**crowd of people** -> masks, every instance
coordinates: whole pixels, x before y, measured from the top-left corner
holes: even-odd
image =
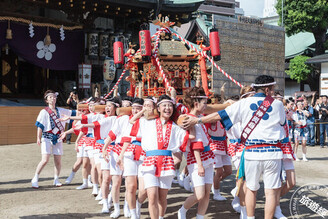
[[[139,218],[142,204],[148,199],[149,216],[154,219],[164,218],[167,205],[167,195],[173,182],[177,182],[184,188],[193,192],[185,201],[177,213],[179,219],[184,219],[189,209],[197,204],[197,219],[205,218],[212,190],[214,200],[227,200],[220,193],[220,185],[226,177],[232,174],[232,163],[238,171],[236,186],[231,192],[234,198],[231,204],[234,210],[240,213],[240,218],[255,218],[256,193],[260,187],[259,180],[263,178],[266,199],[265,210],[265,218],[287,218],[282,214],[279,198],[284,195],[295,185],[294,155],[301,140],[303,160],[307,161],[306,155],[307,127],[307,121],[314,113],[305,109],[304,101],[298,102],[295,110],[294,101],[286,100],[274,93],[275,81],[271,76],[260,75],[251,86],[244,86],[241,90],[239,100],[220,100],[226,102],[216,105],[218,110],[210,111],[208,105],[209,100],[202,88],[198,87],[191,88],[184,97],[183,103],[177,100],[172,89],[167,92],[171,95],[162,95],[157,99],[151,96],[143,99],[126,97],[122,99],[116,97],[106,100],[100,98],[88,103],[88,108],[75,111],[56,107],[56,92],[48,90],[43,97],[48,106],[41,111],[37,119],[37,142],[41,147],[42,158],[31,181],[33,188],[39,188],[38,183],[39,175],[53,153],[55,164],[54,186],[61,186],[58,176],[61,168],[62,142],[68,134],[74,133],[78,136],[75,145],[77,156],[70,175],[64,183],[70,184],[78,170],[82,166],[82,185],[76,189],[93,188],[92,193],[102,206],[101,212],[109,214],[111,206],[115,207],[109,217],[116,218],[120,216],[120,190],[123,177],[125,184],[124,217]],[[322,119],[328,119],[327,109],[323,109],[328,100],[323,98],[320,110]],[[74,120],[72,128],[64,131],[65,123]],[[96,110],[99,105],[105,105],[105,113]],[[291,144],[294,140],[294,151]],[[282,179],[281,171],[285,172]],[[185,162],[185,167],[181,166]]]
[[[327,95],[322,95],[315,100],[316,96],[314,92],[311,97],[311,101],[309,104],[308,98],[304,95],[295,99],[291,98],[283,100],[287,112],[290,131],[291,141],[297,146],[301,142],[303,150],[306,150],[306,146],[311,146],[320,145],[321,148],[328,147],[326,142],[326,138],[328,131],[328,99]],[[308,161],[305,157],[303,155],[303,160]],[[296,160],[299,161],[298,157]]]

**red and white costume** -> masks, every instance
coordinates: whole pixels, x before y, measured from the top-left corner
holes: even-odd
[[[104,169],[109,169],[109,164],[103,159],[102,155],[102,151],[104,144],[104,140],[108,135],[115,122],[116,118],[116,116],[112,116],[108,117],[109,116],[105,115],[106,116],[98,121],[93,122],[94,126],[93,130],[94,136],[96,141],[94,145],[94,156],[96,165],[99,161]]]
[[[86,135],[83,143],[84,145],[84,149],[87,153],[89,158],[93,158],[93,148],[96,141],[96,140],[93,133],[93,129],[91,128],[83,128],[82,130],[85,134],[87,131],[87,135]],[[86,115],[82,115],[81,125],[82,124],[88,124],[99,120],[105,116],[103,114],[91,113],[90,113]]]
[[[233,163],[234,163],[236,169],[238,169],[241,156],[244,147],[245,146],[240,143],[241,130],[240,123],[236,123],[230,128],[232,129],[227,130],[226,133],[229,140],[228,150],[227,154],[228,153],[231,158]]]
[[[141,144],[141,139],[139,131],[140,123],[140,119],[137,119],[135,123],[133,125],[129,123],[127,127],[123,130],[123,136],[124,136],[126,140],[130,139],[129,143],[130,143],[124,154],[124,169],[123,176],[141,176],[140,167],[146,155],[145,151],[142,149]],[[132,115],[131,117],[128,119],[131,119]]]
[[[210,147],[211,139],[204,124],[196,124],[195,126],[196,138],[190,141],[189,147],[184,148],[184,155],[187,161],[187,167],[194,187],[201,186],[207,184],[213,184],[213,176],[214,154]],[[201,151],[200,153],[202,164],[205,170],[205,177],[200,177],[198,174],[198,167],[194,153],[196,149]],[[194,115],[188,114],[188,115],[196,117]]]
[[[188,141],[189,137],[189,133],[181,128],[173,122],[171,120],[167,121],[166,127],[164,124],[159,118],[151,120],[147,120],[141,117],[140,122],[140,130],[141,144],[143,149],[146,153],[146,158],[145,158],[141,168],[141,171],[144,177],[145,188],[153,186],[158,186],[161,188],[170,189],[172,180],[175,175],[174,161],[173,160],[172,153],[178,152],[182,149],[186,148]]]
[[[111,130],[108,135],[111,139],[113,141],[115,141],[115,145],[112,147],[108,147],[108,149],[107,150],[110,156],[110,174],[113,175],[122,175],[123,171],[116,165],[116,161],[118,158],[121,152],[122,148],[124,142],[130,142],[132,138],[128,137],[124,137],[123,134],[123,130],[124,130],[130,125],[129,121],[130,117],[131,116],[125,115],[121,116],[118,116]]]
[[[204,125],[207,127],[208,134],[211,136],[212,142],[211,144],[210,142],[210,147],[213,152],[215,156],[214,168],[222,168],[220,167],[231,165],[231,161],[229,156],[227,154],[227,143],[226,134],[225,130],[220,122],[215,122],[217,123],[207,124]]]

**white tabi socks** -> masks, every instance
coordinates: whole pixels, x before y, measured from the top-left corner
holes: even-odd
[[[77,172],[72,171],[67,179],[65,180],[65,184],[70,184],[74,177],[76,173]]]
[[[56,174],[54,177],[54,180],[53,185],[57,187],[61,187],[62,185],[59,180],[59,178]]]
[[[110,215],[111,218],[118,218],[120,215],[120,207],[119,203],[114,203],[114,210]]]
[[[32,178],[31,183],[33,188],[38,189],[39,188],[38,184],[39,174],[34,174],[36,175]]]

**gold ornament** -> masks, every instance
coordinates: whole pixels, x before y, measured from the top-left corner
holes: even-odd
[[[8,27],[6,33],[6,39],[7,39],[11,40],[12,38],[12,30],[10,28],[10,21],[8,21]]]

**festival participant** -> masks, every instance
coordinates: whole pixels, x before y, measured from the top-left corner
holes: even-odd
[[[285,181],[282,186],[280,192],[280,197],[284,195],[294,187],[296,183],[295,170],[293,162],[294,159],[295,161],[295,156],[293,150],[291,146],[291,142],[289,137],[287,137],[283,143],[282,141],[281,148],[283,152],[282,169],[283,171],[281,175],[282,175],[282,181]],[[277,201],[276,209],[275,210],[274,217],[278,219],[286,219],[288,218],[283,215],[280,205],[280,198]],[[293,114],[289,115],[288,116],[287,112],[285,107],[287,121],[284,126],[285,132],[288,136],[290,132],[289,133],[288,117],[292,117]],[[291,101],[285,100],[285,104],[288,105]]]
[[[146,112],[148,116],[152,116],[156,107],[157,100],[155,97],[149,96],[144,99],[143,109],[135,115],[130,119],[129,123],[133,125],[139,119],[140,119]],[[143,176],[140,170],[142,169],[140,168],[139,167],[138,181],[138,197],[136,203],[136,209],[137,217],[140,218],[140,214],[141,214],[140,210],[143,203],[146,199],[147,197],[147,193],[144,187],[144,181]]]
[[[188,142],[189,136],[188,132],[182,129],[172,121],[172,116],[174,113],[175,107],[175,103],[168,95],[163,95],[158,98],[157,109],[159,113],[159,118],[148,120],[141,118],[140,121],[140,129],[141,144],[143,149],[146,153],[146,157],[142,165],[141,170],[144,180],[144,185],[147,192],[148,200],[148,205],[150,216],[153,219],[164,218],[167,205],[167,194],[171,186],[172,181],[175,174],[174,163],[172,154],[180,151],[178,150],[185,148]]]
[[[248,218],[255,218],[256,193],[260,186],[258,181],[262,174],[264,183],[266,200],[265,209],[265,218],[273,218],[281,186],[280,176],[281,168],[281,159],[284,157],[281,149],[281,143],[287,136],[283,126],[285,125],[286,117],[282,102],[275,100],[271,97],[274,87],[276,83],[271,76],[261,75],[256,78],[254,86],[256,93],[253,97],[244,99],[235,103],[223,110],[201,118],[190,117],[184,121],[184,127],[187,128],[198,123],[206,123],[221,120],[226,130],[229,130],[233,124],[240,122],[242,130],[241,139],[241,143],[245,142],[245,148],[241,160],[239,170],[239,177],[245,176],[247,189],[246,194],[246,206]]]
[[[79,169],[83,163],[83,156],[82,158],[83,153],[83,149],[79,147],[79,151],[77,153],[77,159],[72,168],[72,170],[69,176],[65,181],[65,184],[70,184],[74,177],[76,173]],[[62,140],[67,136],[65,135],[70,134],[74,133],[78,136],[80,131],[74,129],[76,125],[77,125],[81,122],[80,121],[76,122],[75,120],[72,125],[73,128],[70,129],[66,131],[60,135],[60,139]],[[79,116],[83,114],[85,115],[89,113],[89,111],[87,110],[78,110],[77,113],[78,117]],[[80,140],[83,141],[83,139]]]
[[[120,99],[116,97],[107,100],[105,109],[106,115],[105,117],[97,121],[87,124],[83,124],[75,128],[82,129],[87,127],[95,129],[93,132],[97,141],[96,141],[95,145],[97,150],[102,153],[96,158],[99,171],[99,163],[100,166],[102,177],[100,180],[101,184],[102,204],[103,204],[102,213],[109,213],[108,197],[109,191],[109,185],[111,180],[110,169],[110,163],[104,159],[102,155],[106,152],[108,145],[104,146],[105,142],[104,141],[110,131],[114,126],[116,119],[116,110],[120,105]]]
[[[215,174],[213,180],[212,193],[213,191],[213,199],[219,201],[226,200],[226,198],[221,195],[220,192],[220,182],[228,176],[232,174],[232,170],[231,161],[230,157],[227,154],[227,146],[226,133],[221,123],[219,122],[218,122],[210,124],[206,124],[207,130],[209,135],[211,136],[212,142],[210,145],[210,147],[213,152],[215,156],[214,166],[215,172]]]
[[[238,169],[240,162],[241,155],[244,148],[244,145],[240,143],[241,141],[240,137],[241,135],[242,130],[240,124],[240,122],[234,124],[233,125],[230,129],[226,131],[227,136],[229,140],[228,153],[236,169]],[[231,204],[233,208],[236,212],[240,213],[240,219],[246,219],[247,217],[245,202],[245,197],[246,187],[244,182],[242,181],[237,181],[236,186],[231,192],[234,198]],[[240,95],[240,99],[242,99],[253,96],[255,93],[254,89],[250,86],[244,86],[241,88]],[[237,193],[238,187],[240,188],[239,191],[238,196]],[[237,184],[240,183],[240,185]]]
[[[308,161],[307,157],[306,159],[306,154],[307,150],[306,146],[308,134],[306,127],[306,122],[308,115],[309,117],[309,112],[305,110],[304,111],[304,107],[303,102],[297,102],[297,109],[294,113],[292,117],[295,123],[295,128],[294,132],[295,144],[293,150],[295,153],[296,157],[296,161],[300,161],[301,160],[297,157],[297,153],[299,142],[300,140],[302,143],[303,161]]]
[[[210,147],[211,139],[207,131],[205,126],[202,124],[195,124],[195,132],[196,134],[195,139],[190,141],[190,147],[187,147],[184,151],[184,155],[187,161],[187,165],[189,174],[194,188],[194,194],[188,197],[178,212],[178,219],[186,219],[186,212],[194,205],[198,203],[198,206],[196,218],[198,219],[202,219],[206,213],[207,208],[208,208],[210,192],[213,181],[213,173],[214,155]],[[185,99],[186,104],[190,110],[190,116],[197,119],[204,111],[207,105],[207,97],[203,89],[204,88],[194,87],[185,94]]]
[[[117,160],[122,149],[123,143],[125,142],[125,138],[123,138],[123,131],[128,127],[129,123],[129,115],[118,116],[105,141],[104,148],[107,149],[109,144],[115,141],[115,145],[107,150],[103,150],[103,155],[106,161],[109,156],[110,168],[110,172],[112,183],[111,195],[113,202],[114,210],[109,217],[116,218],[120,216],[120,207],[119,203],[120,189],[122,178],[123,172],[117,164]],[[125,214],[128,214],[127,201],[124,205],[124,210]],[[124,106],[130,106],[130,101]]]
[[[81,190],[89,187],[93,187],[92,194],[96,196],[98,193],[98,188],[99,184],[98,179],[98,173],[97,173],[93,155],[95,154],[93,150],[96,140],[93,133],[93,129],[89,128],[85,128],[79,134],[75,142],[75,148],[77,152],[80,152],[79,148],[82,148],[83,165],[82,173],[83,177],[83,184],[75,189]],[[86,115],[67,117],[62,118],[63,121],[70,120],[80,120],[82,124],[87,124],[99,120],[105,116],[101,113],[95,113],[95,106],[100,104],[104,104],[104,101],[99,99],[93,99],[88,104],[90,113]],[[91,177],[93,183],[89,182],[89,174],[91,170]]]
[[[123,144],[122,150],[118,158],[117,163],[123,171],[123,175],[125,178],[126,186],[126,197],[130,211],[131,215],[131,219],[139,218],[136,211],[136,197],[137,185],[138,185],[137,181],[137,177],[141,175],[139,170],[144,158],[145,154],[141,147],[141,140],[138,136],[139,128],[139,121],[138,118],[134,124],[129,124],[123,131],[123,138],[125,138],[125,142]],[[135,98],[132,103],[132,115],[129,117],[131,118],[141,111],[143,107],[144,100],[140,98]]]
[[[41,160],[37,166],[34,177],[31,181],[33,188],[39,188],[38,182],[40,173],[45,166],[48,162],[51,154],[55,155],[54,156],[54,161],[55,165],[54,172],[54,180],[53,185],[58,186],[62,185],[59,180],[59,176],[61,168],[61,157],[63,154],[62,142],[59,138],[60,133],[64,132],[65,122],[60,122],[58,119],[64,115],[75,115],[75,111],[65,109],[56,107],[56,102],[58,93],[51,90],[47,90],[44,94],[44,100],[48,106],[45,109],[41,110],[37,118],[36,124],[37,128],[37,143],[41,148],[41,152],[42,156]]]

